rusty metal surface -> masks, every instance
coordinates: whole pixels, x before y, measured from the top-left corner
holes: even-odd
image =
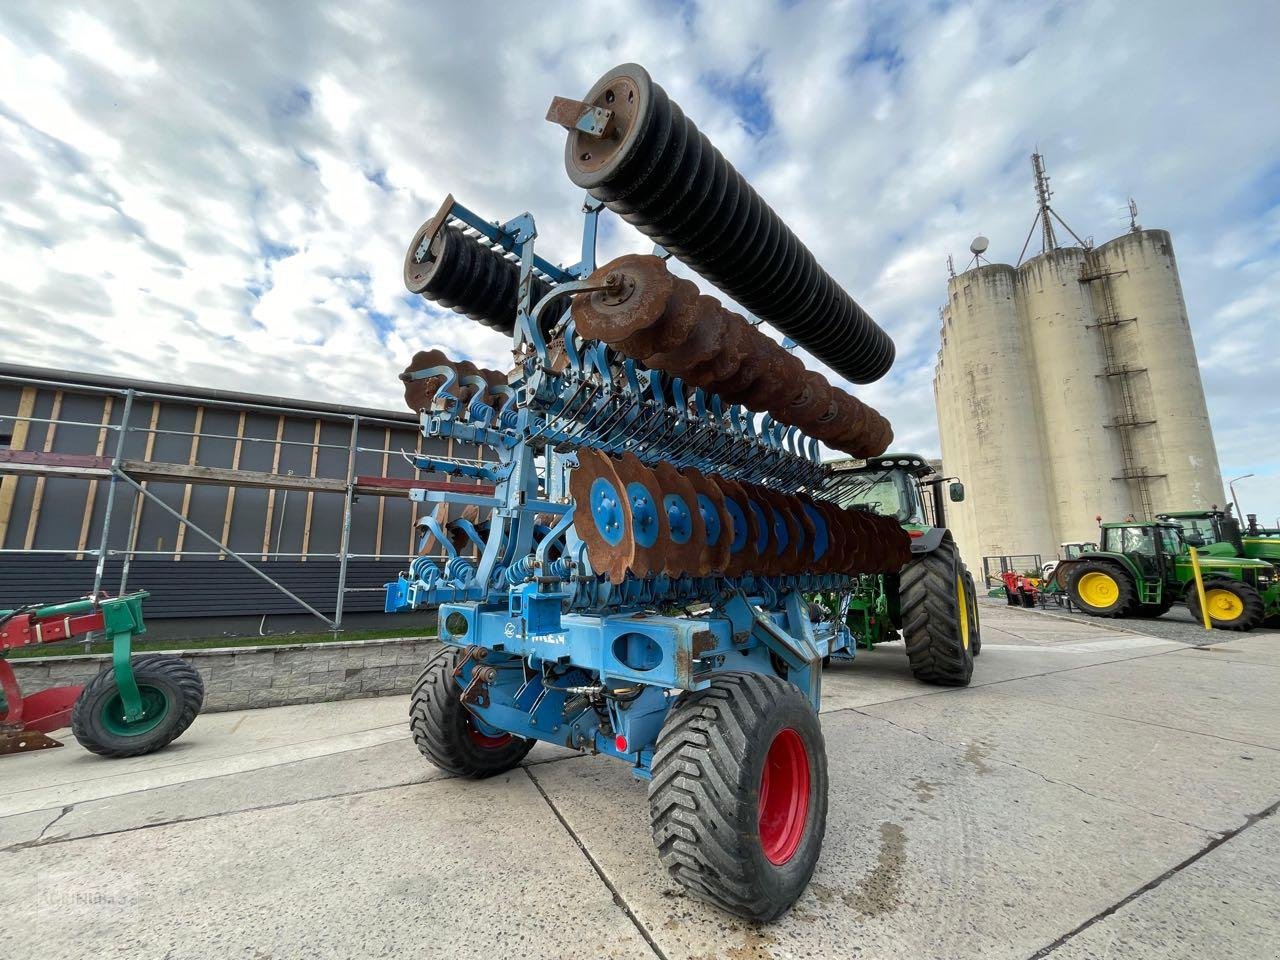
[[[594,523],[585,516],[575,524],[575,530],[586,545],[591,566],[595,572],[605,575],[615,584],[621,583],[628,568],[632,566],[635,556],[635,547],[630,506],[625,495],[624,487],[610,459],[605,455],[588,447],[578,451],[578,466],[570,472],[570,494],[577,505],[590,505],[590,489],[597,478],[605,478],[618,493],[618,506],[624,527],[620,541],[615,545],[609,544],[595,527]]]
[[[23,730],[17,731],[0,727],[0,756],[64,746],[61,742],[42,732],[34,730]]]

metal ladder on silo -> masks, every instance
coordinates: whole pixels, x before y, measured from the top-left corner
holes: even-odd
[[[1096,323],[1088,326],[1099,330],[1104,354],[1104,370],[1099,376],[1114,378],[1119,387],[1121,412],[1106,427],[1116,430],[1120,443],[1123,463],[1121,474],[1113,479],[1126,481],[1136,495],[1143,519],[1152,519],[1154,511],[1149,481],[1164,474],[1155,474],[1136,460],[1134,430],[1156,423],[1153,419],[1139,419],[1131,376],[1147,371],[1145,367],[1135,367],[1117,361],[1114,332],[1122,324],[1138,321],[1136,317],[1120,317],[1116,308],[1110,282],[1111,277],[1125,271],[1103,271],[1090,255],[1081,265],[1080,283],[1097,283],[1103,304]]]

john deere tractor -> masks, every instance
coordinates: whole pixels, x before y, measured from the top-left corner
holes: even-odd
[[[1197,548],[1202,555],[1241,557],[1264,560],[1280,567],[1280,538],[1268,535],[1253,522],[1243,532],[1239,522],[1230,511],[1214,510],[1205,511],[1181,511],[1158,514],[1158,519],[1175,523],[1181,527],[1184,543]]]
[[[1082,611],[1100,617],[1160,617],[1176,603],[1185,603],[1197,619],[1202,617],[1191,559],[1180,523],[1163,520],[1152,522],[1102,523],[1100,549],[1060,563],[1054,572],[1054,579]],[[1213,628],[1247,631],[1280,612],[1280,584],[1276,579],[1276,568],[1264,561],[1237,556],[1220,556],[1210,552],[1199,557],[1208,615]]]
[[[951,532],[946,528],[944,486],[951,501],[960,502],[964,497],[963,484],[937,475],[924,457],[913,454],[887,454],[868,460],[852,460],[835,464],[824,495],[843,506],[858,507],[879,515],[895,517],[911,537],[912,560],[896,574],[863,577],[845,612],[845,621],[860,646],[867,648],[903,636],[914,676],[921,681],[946,685],[968,685],[981,644],[980,626],[973,578],[963,563]]]

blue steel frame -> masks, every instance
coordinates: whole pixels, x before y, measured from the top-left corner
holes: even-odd
[[[527,212],[497,227],[455,202],[447,216],[519,258],[520,297],[514,341],[518,370],[494,407],[482,381],[464,408],[452,366],[418,371],[414,377],[445,377],[420,425],[427,438],[452,438],[486,447],[495,460],[470,466],[419,455],[418,470],[478,478],[495,485],[494,495],[414,489],[414,500],[476,506],[485,521],[458,523],[479,553],[478,560],[459,553],[433,517],[422,521],[424,539],[432,535],[447,553],[443,563],[421,555],[387,588],[387,613],[439,606],[440,639],[467,650],[458,679],[463,700],[487,735],[507,733],[614,756],[627,762],[636,776],[647,779],[654,745],[674,693],[705,688],[718,671],[750,671],[785,676],[818,708],[822,659],[828,655],[852,656],[856,647],[839,614],[815,623],[804,595],[852,592],[857,578],[833,575],[713,577],[631,576],[616,586],[590,568],[586,546],[576,531],[567,478],[580,447],[635,454],[643,463],[671,462],[779,489],[818,488],[825,475],[815,440],[658,372],[642,370],[597,342],[577,339],[568,310],[570,294],[597,290],[585,279],[595,268],[599,202],[586,197],[581,260],[566,270],[535,255],[536,225]],[[543,329],[562,337],[568,366],[554,371]],[[534,272],[553,286],[540,303],[530,303]],[[827,547],[821,532],[813,549],[817,559]]]

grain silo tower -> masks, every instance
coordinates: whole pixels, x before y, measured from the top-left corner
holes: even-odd
[[[949,280],[934,384],[944,465],[967,482],[968,498],[952,510],[957,537],[969,566],[981,570],[983,557],[1038,554],[1050,560],[1060,542],[1096,540],[1096,519],[1149,518],[1165,510],[1205,508],[1226,502],[1170,235],[1165,231],[1140,229],[1134,216],[1129,233],[1096,247],[1076,235],[1054,211],[1042,157],[1033,156],[1038,208],[1023,254],[1038,227],[1042,252],[1014,266],[986,263],[978,253],[973,267]],[[1059,245],[1055,223],[1068,231],[1075,244]]]

